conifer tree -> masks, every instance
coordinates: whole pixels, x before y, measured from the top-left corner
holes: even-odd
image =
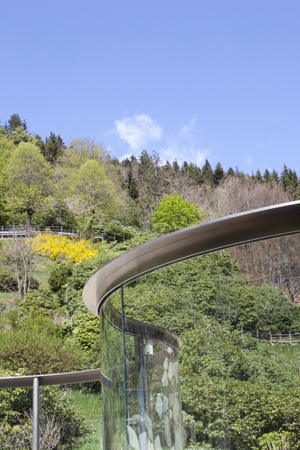
[[[284,165],[281,175],[280,180],[285,191],[287,191],[294,194],[296,191],[298,184],[297,173],[289,168],[289,170],[285,164]]]
[[[201,170],[196,164],[190,163],[189,167],[188,168],[188,172],[189,178],[192,184],[197,185],[201,184],[202,178]]]
[[[134,199],[134,200],[138,198],[139,194],[138,187],[137,183],[133,176],[132,170],[131,167],[127,175],[125,182],[126,187],[128,191],[130,198]]]
[[[229,177],[231,177],[235,176],[235,173],[232,167],[230,167],[227,172],[226,175],[227,179]]]
[[[257,181],[262,182],[263,180],[263,178],[259,169],[257,169],[256,173],[255,178]]]
[[[211,185],[213,182],[213,171],[210,164],[208,160],[206,159],[204,164],[201,170],[202,179],[202,183],[205,184]]]
[[[26,132],[27,130],[27,125],[24,119],[23,122],[18,114],[12,114],[5,127],[9,133],[15,130],[19,127],[22,127]]]
[[[173,169],[175,173],[177,173],[181,170],[180,169],[179,165],[176,158],[175,161],[173,163]]]
[[[54,133],[50,132],[50,137],[48,138],[46,137],[45,143],[44,145],[40,147],[43,155],[47,161],[48,161],[53,164],[53,163],[57,162],[59,157],[62,156],[66,147],[62,139],[58,133],[57,137]]]
[[[274,168],[273,170],[270,177],[270,181],[272,181],[278,183],[279,183],[279,178],[278,173]]]
[[[188,163],[185,161],[184,161],[181,168],[181,173],[186,173],[188,171],[189,167]]]
[[[268,169],[266,168],[265,172],[264,173],[263,178],[266,183],[269,183],[271,180],[271,175]]]
[[[213,173],[213,178],[214,184],[218,184],[224,177],[225,174],[223,169],[220,163],[218,162],[215,168],[214,175]]]

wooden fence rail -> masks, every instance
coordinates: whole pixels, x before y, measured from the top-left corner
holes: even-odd
[[[287,344],[292,346],[295,345],[300,344],[300,331],[296,330],[282,331],[276,331],[256,330],[242,329],[241,328],[242,337],[245,333],[249,333],[258,341],[256,342],[262,341],[267,342],[272,346],[276,345],[280,345]]]
[[[67,229],[62,227],[44,226],[29,226],[25,225],[3,226],[0,225],[0,233],[1,239],[7,238],[18,237],[25,237],[34,236],[35,234],[44,233],[48,232],[65,236],[74,237],[82,237],[81,229],[77,229],[73,228],[71,229]],[[100,239],[103,241],[108,239],[104,231],[103,231],[92,237],[94,238]],[[114,241],[119,238],[120,242],[120,237],[114,235],[110,237],[109,242],[113,240]],[[121,236],[121,240],[124,242],[127,238]]]
[[[26,237],[36,235],[34,234],[49,232],[62,235],[69,236],[79,236],[79,232],[73,228],[74,229],[65,229],[62,227],[54,227],[30,226],[30,227],[23,225],[18,225],[14,226],[0,226],[0,231],[1,239],[4,239],[6,237]]]

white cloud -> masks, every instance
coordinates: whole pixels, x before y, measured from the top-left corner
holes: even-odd
[[[118,159],[121,161],[122,161],[128,158],[129,160],[132,155],[132,153],[127,153],[125,154]]]
[[[132,117],[126,117],[122,119],[115,122],[116,130],[119,135],[121,139],[125,140],[129,145],[131,149],[137,151],[142,150],[145,145],[150,141],[159,141],[162,137],[162,129],[149,115],[145,114],[135,115]]]
[[[245,161],[249,164],[252,163],[252,160],[250,156],[248,156],[247,159],[247,161]]]
[[[162,155],[162,159],[167,160],[171,162],[177,159],[178,163],[181,164],[185,161],[193,163],[200,167],[204,165],[206,158],[210,157],[211,150],[207,148],[199,148],[197,141],[194,136],[194,129],[198,118],[194,117],[190,120],[188,125],[183,126],[179,132],[178,137],[174,139],[168,141],[167,147],[163,148],[159,150]]]
[[[191,119],[189,125],[185,125],[180,131],[180,135],[183,137],[193,138],[193,134],[192,133],[194,129],[197,118],[195,117]]]
[[[176,158],[180,165],[185,161],[193,163],[200,167],[205,163],[205,159],[209,157],[210,153],[210,149],[205,148],[203,149],[198,149],[191,147],[182,146],[179,142],[169,142],[168,147],[160,150],[163,160],[168,160],[172,163]]]

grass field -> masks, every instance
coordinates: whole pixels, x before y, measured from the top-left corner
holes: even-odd
[[[101,423],[102,411],[101,394],[88,393],[84,393],[79,390],[74,390],[72,393],[74,400],[75,404],[79,407],[85,416],[90,425],[91,425],[92,431],[87,442],[81,447],[81,450],[102,450],[102,436]]]

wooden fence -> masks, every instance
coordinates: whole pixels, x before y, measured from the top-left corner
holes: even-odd
[[[61,227],[54,227],[30,226],[30,227],[23,225],[18,225],[14,226],[0,226],[0,231],[1,239],[14,237],[26,237],[36,235],[34,234],[49,232],[62,235],[69,236],[79,236],[80,232],[79,234],[75,229],[65,229]]]
[[[246,333],[250,333],[257,341],[257,342],[261,341],[268,342],[271,346],[278,345],[291,345],[291,346],[295,345],[300,344],[300,331],[296,330],[282,331],[276,331],[254,330],[250,330],[241,328],[242,337]]]
[[[0,231],[1,239],[7,238],[18,237],[28,237],[36,235],[36,234],[48,232],[61,235],[72,237],[82,237],[81,229],[77,230],[75,228],[67,229],[62,227],[44,226],[29,226],[25,225],[5,226],[0,226]],[[95,239],[108,240],[108,242],[115,241],[118,236],[112,235],[109,240],[104,231],[103,231],[92,237]],[[121,237],[123,242],[127,239],[125,237]]]

